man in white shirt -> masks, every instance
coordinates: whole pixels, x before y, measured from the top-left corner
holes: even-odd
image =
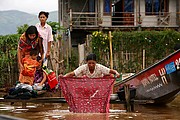
[[[85,76],[91,78],[95,78],[102,77],[107,75],[114,74],[115,74],[119,79],[120,75],[116,70],[108,68],[100,64],[96,63],[96,55],[92,53],[93,54],[90,54],[88,55],[86,60],[87,62],[87,64],[82,65],[78,67],[78,68],[71,72],[66,74],[64,77],[71,77],[75,76],[80,77]]]

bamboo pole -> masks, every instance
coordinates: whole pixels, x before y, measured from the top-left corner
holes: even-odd
[[[112,55],[112,35],[111,35],[111,31],[109,31],[109,46],[110,46],[110,68],[113,69],[113,55]],[[112,93],[114,93],[114,87],[112,88]],[[113,86],[115,86],[113,85]]]
[[[111,31],[109,31],[109,40],[110,52],[110,68],[113,69],[113,61],[112,48],[112,38]]]

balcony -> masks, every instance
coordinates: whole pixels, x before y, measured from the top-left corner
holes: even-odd
[[[105,28],[109,29],[126,28],[131,28],[140,27],[156,27],[160,28],[163,27],[170,28],[175,27],[175,28],[179,27],[179,17],[180,15],[177,13],[167,12],[161,13],[154,15],[145,15],[145,13],[141,12],[139,17],[139,13],[131,12],[119,12],[109,14],[105,13],[101,14],[100,13],[86,12],[74,12],[70,11],[69,14],[69,25],[71,28],[72,29],[89,29],[87,30],[94,29]]]

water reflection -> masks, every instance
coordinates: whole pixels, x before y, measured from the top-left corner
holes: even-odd
[[[47,117],[48,115],[48,119],[55,119],[53,118],[59,119],[74,120],[116,120],[124,118],[125,119],[131,119],[131,118],[135,119],[139,117],[140,119],[139,115],[141,114],[137,113],[107,113],[109,114],[103,113],[105,114],[99,113],[68,113],[68,114],[66,113],[62,114],[61,111],[56,111],[56,113],[50,111],[46,114],[48,114]]]
[[[52,104],[48,103],[42,104],[27,104],[26,108],[22,108],[21,104],[16,103],[12,106],[8,104],[3,104],[5,103],[0,104],[0,114],[8,115],[23,118],[30,120],[36,120],[34,119],[43,120],[128,120],[126,119],[141,120],[179,120],[180,116],[179,112],[180,110],[180,94],[175,100],[165,106],[149,106],[135,105],[135,112],[127,113],[124,109],[123,105],[115,104],[111,105],[110,113],[108,114],[88,113],[85,114],[81,113],[73,113],[69,112],[67,104],[60,104],[56,103]]]
[[[14,107],[12,106],[2,106],[1,108],[0,106],[0,111],[6,111],[14,109]]]

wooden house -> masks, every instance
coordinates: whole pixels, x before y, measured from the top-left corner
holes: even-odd
[[[58,14],[59,18],[59,21],[62,26],[68,30],[64,33],[64,38],[67,39],[69,47],[76,46],[79,44],[84,43],[87,36],[91,31],[95,31],[100,30],[105,31],[122,30],[120,31],[127,30],[135,30],[152,29],[157,30],[155,29],[161,30],[159,29],[169,28],[178,30],[180,25],[180,0],[58,0],[59,10]]]

